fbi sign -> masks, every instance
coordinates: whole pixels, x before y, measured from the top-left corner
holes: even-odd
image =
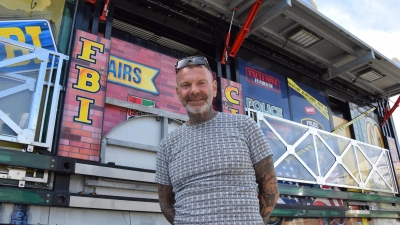
[[[134,62],[111,55],[110,58],[108,72],[108,81],[120,84],[140,90],[154,94],[160,94],[154,82],[154,80],[159,73],[159,69],[154,68],[147,66]]]
[[[49,50],[56,51],[56,47],[48,21],[44,20],[32,20],[26,21],[20,20],[22,21],[0,21],[0,37],[11,39],[19,42],[35,46],[35,47],[42,48]],[[0,44],[0,61],[11,59],[16,57],[24,55],[29,54],[28,50],[14,46],[8,45]],[[12,72],[24,70],[29,70],[38,69],[40,65],[41,61],[36,59],[30,59],[32,60],[27,60],[20,63],[14,64],[2,69],[8,72]]]

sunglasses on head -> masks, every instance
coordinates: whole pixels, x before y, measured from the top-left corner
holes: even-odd
[[[175,69],[177,73],[179,69],[186,67],[189,62],[191,62],[196,65],[203,65],[205,66],[211,71],[210,67],[206,58],[202,56],[195,56],[191,57],[185,58],[178,60],[175,64]]]

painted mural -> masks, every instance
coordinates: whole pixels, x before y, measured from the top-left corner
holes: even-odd
[[[243,99],[245,111],[249,108],[271,115],[287,119],[290,119],[289,104],[288,99],[286,78],[281,75],[241,59],[239,59],[239,64],[240,82],[242,86],[243,94]]]
[[[174,65],[177,59],[115,38],[111,38],[111,53],[108,64],[108,71],[106,93],[106,98],[132,102],[136,104],[144,105],[180,114],[186,114],[186,110],[179,101],[175,91],[176,81],[176,77]],[[104,113],[104,124],[102,134],[103,136],[114,127],[132,116],[145,114],[136,110],[131,110],[121,107],[113,105],[106,105]]]
[[[382,134],[380,129],[379,120],[377,114],[373,111],[357,121],[352,125],[354,130],[356,140],[370,144],[376,146],[384,148],[384,142]],[[353,103],[349,103],[351,118],[353,119],[370,109],[372,107],[360,107]]]
[[[400,188],[400,163],[398,149],[397,150],[395,139],[390,137],[385,137],[386,139],[387,145],[389,149],[393,166],[394,171],[397,183],[398,191]]]
[[[222,107],[222,111],[226,113],[239,114],[244,114],[243,99],[242,95],[241,84],[231,81],[228,80],[224,78],[220,78],[221,85]]]
[[[135,96],[129,95],[128,98],[128,102],[130,102],[141,105],[154,108],[155,106],[155,102],[147,99],[141,98]],[[147,115],[148,113],[137,110],[131,109],[127,109],[127,119],[130,119],[134,117],[143,115]]]
[[[101,132],[103,124],[107,71],[110,47],[110,40],[88,33],[77,30],[74,45],[74,51],[72,51],[70,69],[66,91],[60,138],[58,155],[87,160],[99,161],[100,153]]]
[[[288,78],[288,82],[290,99],[290,103],[292,110],[292,115],[293,121],[322,130],[331,131],[330,122],[330,117],[328,112],[326,96],[323,92],[312,88],[305,85],[301,83],[296,82]]]

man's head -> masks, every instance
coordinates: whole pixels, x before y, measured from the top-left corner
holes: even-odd
[[[212,107],[212,100],[216,95],[217,88],[217,84],[213,77],[209,66],[206,58],[202,56],[192,56],[190,57],[184,58],[178,61],[175,65],[177,75],[176,80],[177,84],[176,91],[180,101],[186,109],[189,114],[194,114],[198,115],[209,111]]]

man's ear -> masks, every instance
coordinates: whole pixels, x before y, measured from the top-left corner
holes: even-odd
[[[178,87],[176,85],[175,90],[177,95],[179,95],[178,91]]]
[[[217,81],[215,80],[213,80],[213,97],[216,97],[217,93]]]

